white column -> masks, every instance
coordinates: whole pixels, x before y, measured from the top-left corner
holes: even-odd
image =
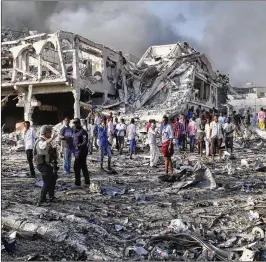
[[[38,80],[40,81],[42,78],[42,67],[41,58],[41,54],[39,54],[38,57]]]
[[[74,118],[80,118],[80,88],[77,88],[72,91],[74,98]]]
[[[78,57],[79,51],[79,41],[77,37],[75,40],[75,45],[73,55],[73,61],[72,65],[73,69],[73,88],[72,92],[74,97],[74,117],[76,118],[80,118],[80,81],[79,62],[79,55]]]

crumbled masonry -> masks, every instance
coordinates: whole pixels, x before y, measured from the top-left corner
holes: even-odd
[[[2,224],[4,228],[3,236],[7,238],[15,231],[17,246],[13,252],[2,251],[2,260],[24,260],[33,257],[39,257],[33,260],[109,260],[163,259],[212,260],[242,260],[246,261],[265,260],[266,194],[265,170],[255,171],[259,162],[266,164],[266,141],[257,136],[251,135],[249,149],[236,140],[234,157],[225,154],[221,163],[214,163],[206,158],[199,159],[198,154],[175,154],[173,158],[177,174],[180,173],[180,180],[170,184],[159,179],[164,173],[162,161],[158,168],[150,168],[147,147],[131,161],[128,155],[118,156],[115,150],[112,163],[115,172],[100,172],[96,151],[88,159],[88,164],[91,175],[91,188],[73,189],[73,174],[67,176],[60,173],[57,183],[57,197],[62,201],[45,208],[35,206],[41,185],[37,180],[27,177],[28,167],[24,152],[10,153],[2,156]],[[10,147],[4,139],[2,151],[7,153]],[[248,165],[240,165],[243,158]],[[61,251],[57,253],[53,251],[55,246]],[[209,175],[202,177],[206,169]],[[36,245],[41,246],[34,249],[30,247]]]

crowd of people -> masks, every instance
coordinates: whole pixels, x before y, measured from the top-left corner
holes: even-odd
[[[202,158],[204,151],[207,157],[211,156],[213,160],[216,154],[218,153],[220,161],[222,156],[222,143],[224,142],[226,150],[233,152],[233,140],[240,130],[239,128],[242,122],[248,128],[251,124],[251,115],[248,110],[243,118],[234,111],[229,117],[226,113],[220,113],[214,110],[206,111],[199,106],[195,111],[193,107],[189,109],[187,113],[183,113],[178,117],[170,119],[164,115],[162,121],[157,128],[155,120],[150,120],[146,127],[148,142],[150,150],[150,167],[157,167],[159,159],[160,153],[157,140],[161,140],[162,147],[161,152],[164,156],[165,174],[170,181],[175,179],[173,165],[171,158],[176,150],[176,152],[186,151],[189,144],[189,150],[192,154],[197,148],[197,152]],[[104,170],[103,164],[105,155],[107,155],[108,163],[107,169],[111,171],[111,162],[113,151],[116,149],[120,155],[124,154],[126,138],[129,142],[129,158],[132,159],[133,154],[136,154],[136,139],[138,136],[135,120],[131,119],[130,124],[126,125],[124,118],[114,118],[112,114],[108,116],[102,116],[98,114],[95,116],[89,115],[87,119],[82,119],[76,118],[72,121],[73,126],[70,125],[70,119],[66,117],[59,134],[59,139],[61,142],[61,153],[64,160],[63,168],[65,175],[70,175],[72,156],[74,156],[74,163],[73,167],[75,175],[75,184],[77,187],[81,186],[81,170],[83,174],[85,186],[90,184],[90,177],[87,164],[87,156],[95,151],[99,153],[100,169]],[[58,169],[56,153],[53,149],[52,144],[58,135],[52,131],[52,127],[47,125],[41,126],[39,139],[27,120],[26,120],[24,137],[26,153],[30,168],[31,176],[35,177],[34,163],[38,170],[42,175],[43,181],[43,185],[38,205],[42,205],[47,203],[47,195],[48,193],[50,202],[56,201],[54,194]],[[263,107],[258,114],[258,125],[261,130],[265,130],[266,113]]]

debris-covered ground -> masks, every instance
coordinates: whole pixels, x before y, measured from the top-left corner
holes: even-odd
[[[204,156],[201,160],[196,153],[183,153],[174,155],[175,171],[180,180],[173,183],[163,182],[157,178],[164,175],[163,162],[156,168],[149,167],[148,151],[140,153],[131,161],[128,156],[119,156],[114,151],[113,164],[113,172],[100,172],[96,151],[92,156],[88,156],[88,164],[91,176],[91,186],[74,189],[74,173],[69,176],[63,175],[61,162],[56,195],[60,201],[48,207],[35,207],[40,191],[41,181],[27,177],[28,167],[24,152],[8,153],[10,146],[2,145],[2,260],[148,260],[240,260],[248,261],[257,260],[266,260],[266,244],[265,240],[266,222],[266,172],[262,165],[266,163],[266,148],[265,141],[253,141],[249,148],[235,148],[234,157],[224,156],[223,162],[213,162]],[[258,168],[258,160],[263,164]]]

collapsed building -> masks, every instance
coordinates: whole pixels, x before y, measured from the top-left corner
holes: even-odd
[[[1,54],[2,54],[1,84],[2,96],[2,118],[5,123],[13,117],[13,123],[24,119],[31,121],[35,124],[55,124],[65,116],[81,117],[88,112],[83,110],[94,107],[119,110],[126,113],[139,112],[144,117],[154,115],[160,118],[164,113],[173,116],[192,106],[200,105],[204,108],[214,108],[219,109],[225,103],[228,80],[226,76],[214,72],[206,56],[197,52],[185,42],[179,42],[173,45],[151,46],[140,59],[91,41],[77,34],[61,31],[50,34],[24,31],[22,35],[17,35],[9,28],[2,30]]]

